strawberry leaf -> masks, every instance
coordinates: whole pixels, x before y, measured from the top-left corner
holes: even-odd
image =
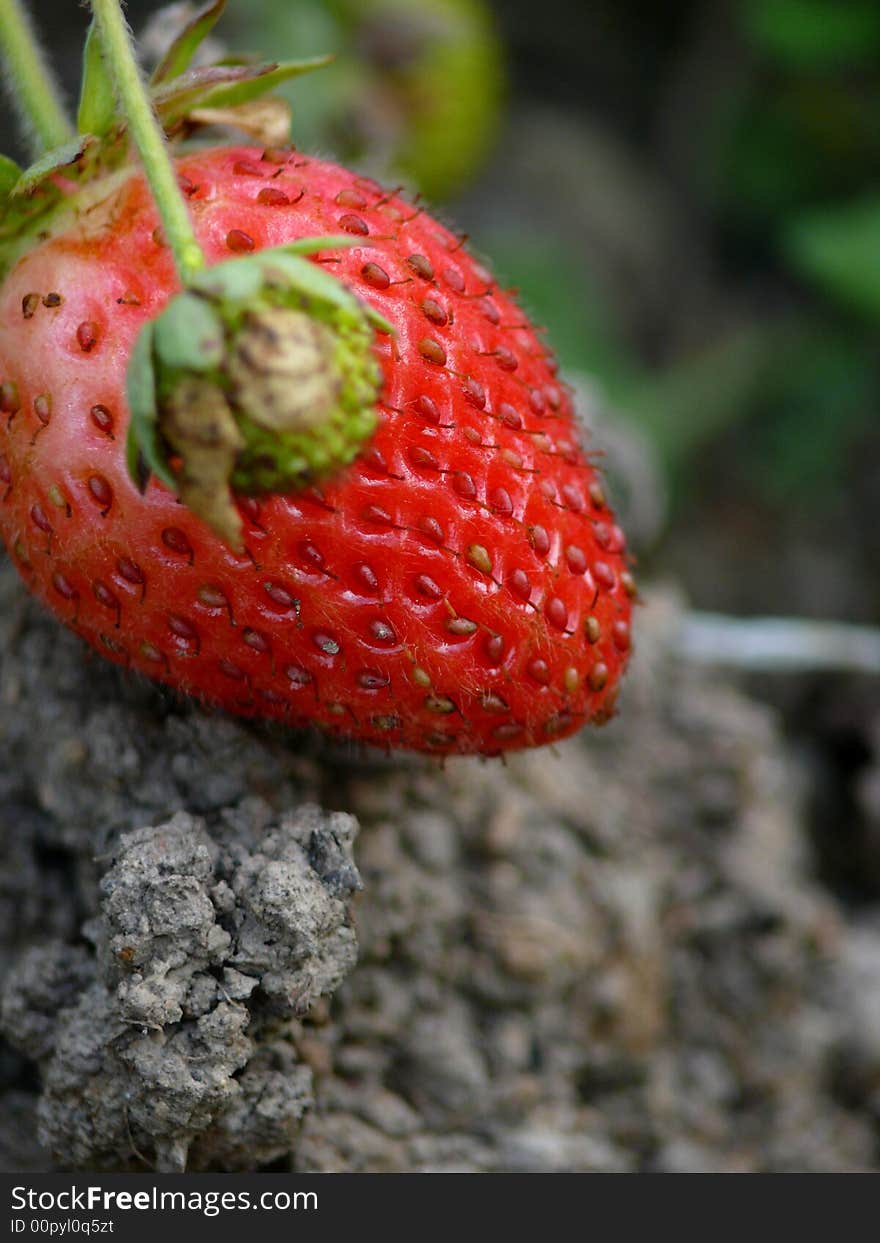
[[[141,331],[136,340],[129,362],[126,380],[126,390],[130,413],[130,420],[126,445],[126,463],[129,474],[140,491],[145,492],[151,471],[173,491],[177,492],[177,482],[168,465],[159,443],[158,418],[153,357],[154,326],[151,321]],[[144,462],[148,470],[143,469]]]
[[[354,295],[334,277],[302,256],[356,244],[351,237],[328,236],[303,239],[291,244],[266,250],[254,255],[222,262],[197,274],[192,281],[192,288],[212,297],[240,303],[257,298],[264,283],[291,288],[304,297],[316,299],[340,307],[352,307],[358,305]]]
[[[319,57],[262,67],[262,72],[257,71],[236,84],[216,88],[201,101],[202,105],[214,108],[236,106],[257,98],[289,80],[328,66],[335,59],[331,54]]]
[[[77,122],[79,133],[103,136],[109,132],[116,119],[116,100],[113,82],[110,76],[94,19],[89,28],[84,51],[82,83]]]
[[[258,297],[264,276],[255,256],[250,256],[239,259],[228,260],[195,274],[190,283],[191,288],[203,293],[210,298],[226,300],[232,302],[245,302]]]
[[[270,283],[278,275],[299,294],[306,298],[313,299],[341,308],[351,308],[358,305],[354,295],[332,275],[317,265],[298,255],[287,253],[280,247],[270,251],[262,252],[259,257],[267,279]]]
[[[5,199],[22,176],[22,170],[16,162],[5,156],[0,155],[0,200]]]
[[[344,285],[318,265],[310,262],[304,257],[326,251],[351,247],[358,244],[353,237],[342,235],[327,235],[299,239],[292,243],[263,251],[255,255],[225,261],[197,274],[191,284],[192,289],[207,297],[240,304],[257,299],[263,286],[293,290],[296,294],[342,308],[359,308],[376,330],[388,335],[395,335],[394,327],[377,311],[366,303],[361,303]],[[175,344],[176,337],[184,335],[191,341],[197,334],[194,321],[187,329],[181,320],[178,330],[168,332],[169,349],[184,348]],[[168,313],[167,309],[156,323],[160,325]],[[174,302],[182,303],[185,295],[180,295]],[[190,363],[195,370],[204,369]],[[203,335],[208,339],[211,334],[206,331]],[[199,321],[207,326],[207,318]],[[164,343],[160,351],[164,359]]]
[[[323,235],[319,236],[302,238],[277,248],[289,254],[307,256],[330,250],[348,248],[358,244],[351,235]],[[272,252],[263,251],[264,256]]]
[[[176,78],[187,71],[198,48],[213,28],[224,11],[226,0],[213,0],[190,20],[168,49],[153,74],[150,82],[155,85]]]
[[[153,103],[163,123],[166,127],[185,116],[189,109],[198,105],[218,86],[235,83],[255,75],[265,75],[277,66],[271,65],[233,64],[208,66],[187,71],[169,82],[156,86],[152,92]]]
[[[235,64],[214,66],[188,71],[170,82],[158,86],[153,92],[153,101],[163,124],[168,128],[180,121],[194,108],[225,108],[249,102],[271,91],[282,82],[330,64],[331,57],[320,57],[308,60],[278,64]]]
[[[192,293],[184,292],[174,297],[155,322],[155,351],[158,362],[170,370],[208,372],[222,365],[224,354],[224,333],[222,321],[206,300]]]
[[[367,318],[374,328],[383,335],[396,336],[397,332],[393,325],[373,307],[367,303],[362,303],[362,308]]]
[[[27,194],[53,173],[76,163],[96,140],[92,135],[87,134],[78,136],[47,152],[24,171],[10,191],[13,197]]]

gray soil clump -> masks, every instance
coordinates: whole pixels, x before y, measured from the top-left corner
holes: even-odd
[[[502,763],[377,758],[204,712],[106,666],[31,604],[8,567],[0,567],[0,961],[2,971],[0,1157],[3,1169],[399,1171],[874,1170],[880,1069],[880,928],[854,919],[813,881],[801,807],[803,779],[770,713],[712,676],[682,667],[671,654],[678,608],[659,592],[639,617],[639,649],[619,719],[606,729]]]
[[[361,883],[349,855],[356,825],[351,817],[306,806],[272,824],[270,808],[257,799],[226,816],[212,838],[201,820],[181,811],[167,823],[122,834],[100,886],[100,912],[83,930],[88,947],[71,947],[57,940],[25,952],[6,980],[0,1018],[9,1042],[40,1062],[43,1090],[38,1110],[40,1138],[59,1163],[80,1168],[115,1168],[124,1154],[138,1155],[161,1170],[193,1169],[222,1158],[227,1168],[264,1164],[284,1155],[311,1097],[312,1077],[286,1044],[286,1020],[307,1014],[321,997],[332,993],[355,963],[358,951],[346,901]],[[343,878],[331,891],[309,859],[337,853]],[[265,1095],[272,1097],[266,1129],[246,1114],[260,1116]],[[238,1137],[233,1145],[228,1134],[232,1117]]]

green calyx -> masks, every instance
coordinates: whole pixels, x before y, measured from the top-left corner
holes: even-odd
[[[224,263],[198,273],[157,319],[143,327],[133,352],[127,381],[131,414],[127,459],[130,472],[142,489],[153,472],[230,545],[241,545],[241,522],[232,494],[292,493],[349,465],[373,432],[382,374],[372,348],[376,330],[391,333],[391,326],[305,255],[350,244],[350,238],[313,238]]]

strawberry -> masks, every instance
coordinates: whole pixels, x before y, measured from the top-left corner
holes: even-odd
[[[308,266],[371,309],[368,365],[381,383],[373,432],[352,463],[292,492],[277,492],[274,477],[252,496],[236,474],[235,530],[182,504],[186,480],[168,424],[163,428],[169,463],[140,490],[127,468],[125,448],[129,412],[125,375],[140,340],[181,287],[153,199],[143,175],[129,169],[96,176],[43,227],[43,236],[15,262],[0,292],[0,532],[30,590],[105,657],[221,709],[303,725],[380,745],[444,753],[491,754],[552,741],[611,714],[629,651],[632,584],[624,544],[594,466],[579,445],[569,391],[558,379],[553,358],[519,308],[451,232],[420,208],[341,167],[294,151],[222,146],[177,159],[176,171],[210,275],[234,269],[222,261],[330,234]],[[164,332],[171,349],[188,349],[187,333]]]

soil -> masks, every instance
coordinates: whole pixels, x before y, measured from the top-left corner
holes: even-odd
[[[880,925],[818,885],[803,818],[808,775],[782,739],[774,714],[722,680],[682,665],[672,653],[681,610],[670,592],[651,591],[639,624],[639,648],[618,720],[557,747],[494,762],[375,756],[207,713],[104,664],[30,602],[7,563],[0,566],[0,960],[2,970],[0,1166],[8,1171],[179,1169],[337,1171],[846,1171],[876,1169],[880,1065]]]

